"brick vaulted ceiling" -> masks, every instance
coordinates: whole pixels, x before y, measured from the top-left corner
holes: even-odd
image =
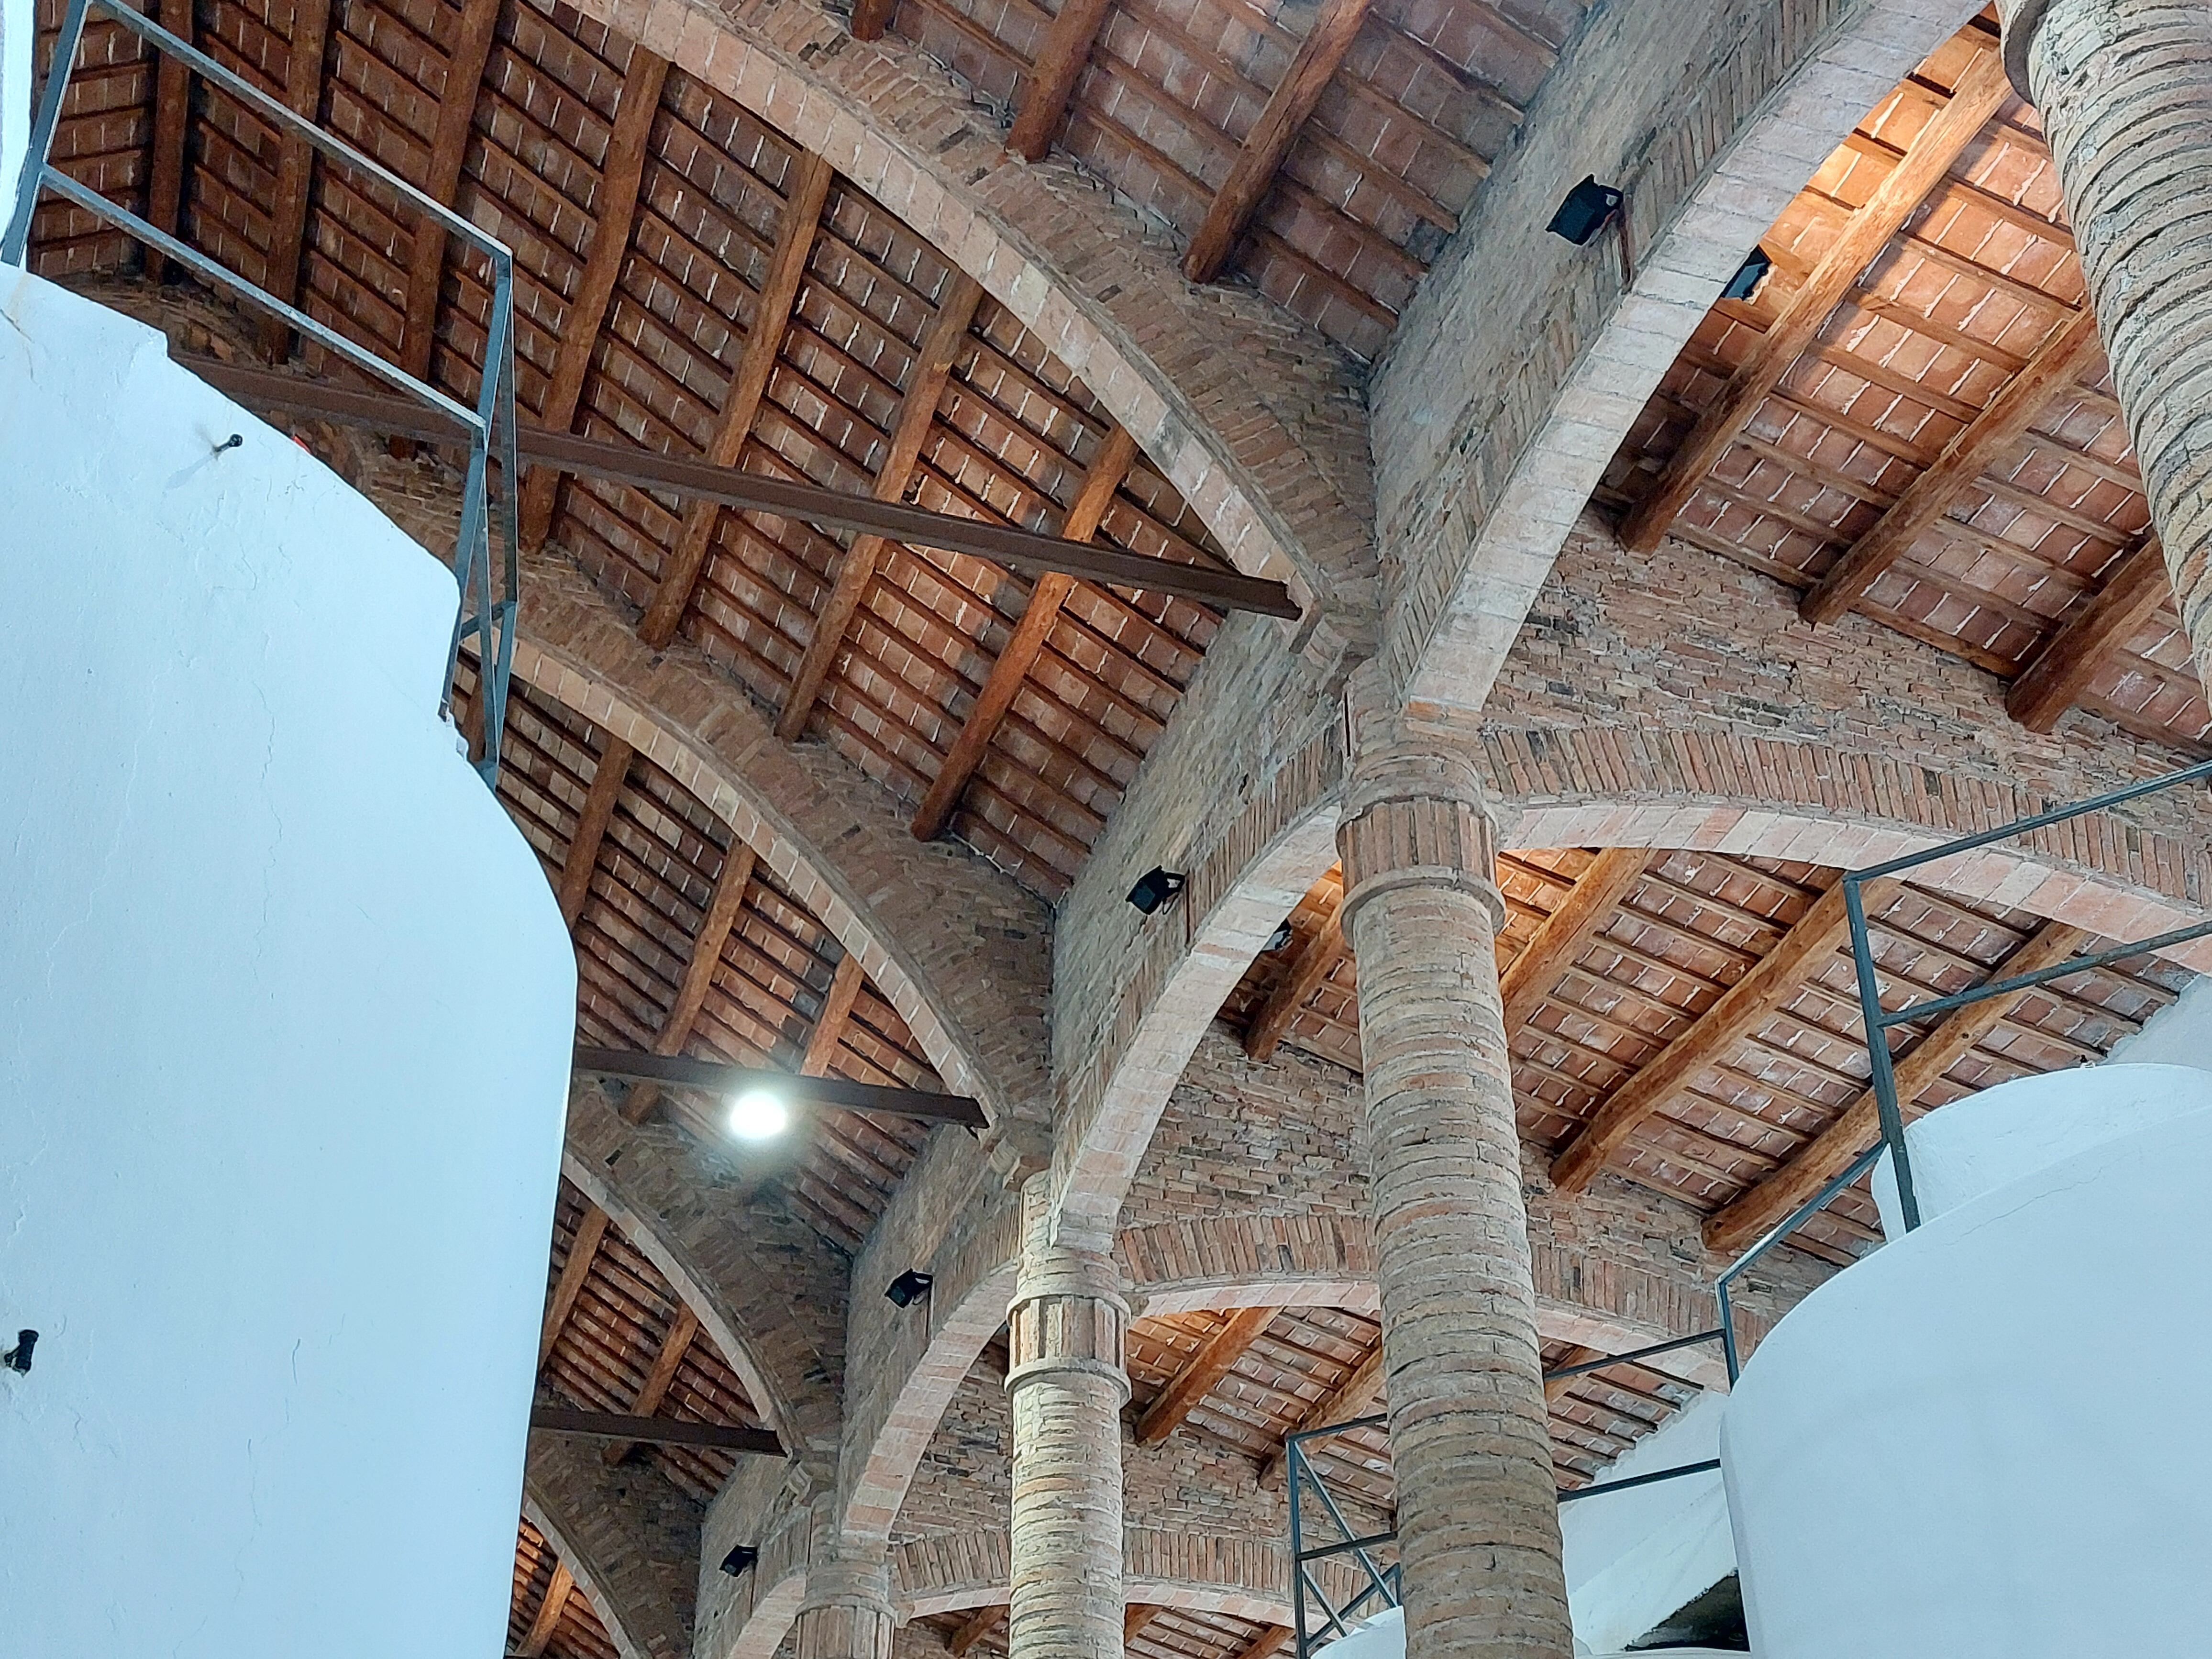
[[[1937,52],[1861,123],[1760,241],[1773,270],[1750,299],[1717,302],[1655,392],[1607,471],[1596,501],[1622,514],[1624,540],[1646,550],[1667,532],[1775,578],[1809,622],[1829,626],[1851,611],[2004,678],[2014,718],[2045,732],[2073,708],[2184,755],[2212,754],[2212,724],[2154,536],[2135,454],[2110,381],[2052,164],[2035,112],[2014,95],[1998,63],[1994,24],[1986,15]]]
[[[1151,557],[1227,567],[1193,512],[1038,339],[872,199],[684,71],[547,1],[173,0],[160,14],[213,55],[469,216],[515,250],[518,398],[525,420],[787,478],[1104,543]],[[1048,898],[1063,892],[1200,661],[1220,618],[1192,600],[1048,578],[1032,583],[981,561],[599,483],[532,474],[523,489],[523,536],[565,548],[635,613],[649,642],[690,637],[777,718],[786,738],[822,737],[915,807],[917,835],[957,834]],[[480,377],[487,278],[338,169],[307,165],[234,100],[201,84],[173,88],[112,23],[90,29],[54,155],[74,174],[391,360],[467,398]],[[70,204],[48,198],[33,228],[36,268],[58,277],[131,269],[139,255]],[[50,39],[61,0],[40,0]]]

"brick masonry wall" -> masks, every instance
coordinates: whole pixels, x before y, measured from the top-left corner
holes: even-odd
[[[639,1659],[688,1659],[691,1648],[693,1610],[703,1508],[650,1468],[605,1466],[596,1442],[540,1435],[532,1438],[525,1477],[525,1512],[550,1540],[610,1630]]]
[[[1677,4],[1601,9],[1544,84],[1516,146],[1486,181],[1465,223],[1408,309],[1370,389],[1387,612],[1382,659],[1390,684],[1408,701],[1477,709],[1563,535],[1650,392],[1748,250],[1832,149],[1904,74],[1978,9],[1969,0],[1682,0]],[[1627,190],[1634,281],[1626,280],[1616,228],[1577,250],[1543,229],[1567,188],[1589,173]]]

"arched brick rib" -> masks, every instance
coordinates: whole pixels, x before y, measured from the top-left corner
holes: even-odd
[[[532,1440],[525,1474],[523,1514],[549,1541],[585,1594],[623,1659],[687,1659],[690,1653],[700,1506],[653,1474],[609,1468],[591,1443],[544,1435]]]

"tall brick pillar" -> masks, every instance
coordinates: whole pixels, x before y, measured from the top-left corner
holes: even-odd
[[[2212,684],[2212,9],[2203,0],[2000,0],[2005,60],[2017,89],[2038,106],[2053,153],[2086,276],[2200,677]]]
[[[1128,1311],[1109,1257],[1048,1243],[1046,1231],[1052,1176],[1036,1175],[1024,1187],[1024,1246],[1017,1290],[1009,1309],[1010,1363],[1007,1381],[1013,1427],[1010,1659],[1121,1659],[1123,1647],[1121,1410],[1131,1393],[1122,1356]]]
[[[890,1659],[898,1620],[890,1598],[887,1564],[879,1553],[872,1560],[859,1562],[832,1559],[811,1560],[806,1570],[805,1597],[792,1632],[795,1659]]]
[[[1518,1141],[1493,945],[1504,908],[1493,879],[1494,831],[1474,763],[1444,741],[1399,729],[1358,756],[1339,834],[1346,891],[1341,925],[1355,954],[1386,1381],[1410,1659],[1567,1659],[1572,1650],[1544,1398]]]

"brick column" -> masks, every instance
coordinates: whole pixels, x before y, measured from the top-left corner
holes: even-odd
[[[806,1569],[805,1598],[793,1630],[794,1659],[890,1659],[898,1620],[890,1598],[887,1564],[880,1553],[869,1562],[850,1562],[834,1559],[811,1560]]]
[[[2201,679],[2212,685],[2212,9],[2202,0],[2001,0],[2005,58],[2016,88],[2038,107],[2053,153],[2083,267]]]
[[[1386,1383],[1405,1595],[1408,1659],[1566,1659],[1573,1650],[1563,1573],[1516,1119],[1493,945],[1504,909],[1493,880],[1494,834],[1474,766],[1447,746],[1401,738],[1356,765],[1339,837],[1346,891],[1341,923],[1356,959]]]
[[[1122,1356],[1128,1311],[1109,1257],[1048,1243],[1046,1231],[1052,1176],[1035,1175],[1024,1187],[1024,1246],[1016,1293],[1009,1307],[1010,1363],[1007,1381],[1013,1431],[1010,1659],[1121,1659],[1123,1649],[1121,1408],[1131,1395]]]

